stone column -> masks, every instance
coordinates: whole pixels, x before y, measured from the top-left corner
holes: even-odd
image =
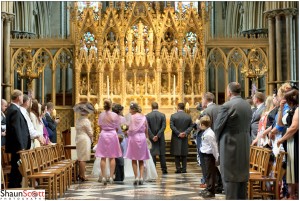
[[[282,61],[281,57],[282,55],[282,51],[281,46],[282,42],[281,37],[282,39],[282,35],[281,33],[282,29],[280,17],[281,17],[280,15],[276,15],[275,20],[276,18],[276,73],[277,71],[276,75],[277,81],[280,82],[282,81]]]
[[[291,80],[293,76],[291,74],[293,67],[294,69],[293,62],[293,53],[292,55],[293,49],[292,32],[293,32],[292,27],[292,17],[293,17],[291,13],[289,12],[288,11],[285,15],[286,23],[286,45],[287,61],[286,65],[287,69],[287,81],[289,81]]]
[[[269,46],[269,67],[268,72],[269,82],[273,82],[270,84],[269,85],[269,93],[273,92],[274,88],[275,88],[275,84],[273,83],[275,80],[275,45],[274,47],[275,41],[275,32],[274,21],[274,17],[273,15],[269,15],[268,18],[268,28]]]
[[[11,87],[13,87],[11,81],[10,77],[11,73],[10,51],[10,39],[11,23],[15,16],[15,14],[11,13],[2,12],[1,14],[3,23],[3,65],[4,73],[3,71],[4,77],[3,76],[4,88],[4,98],[8,101],[10,101]]]

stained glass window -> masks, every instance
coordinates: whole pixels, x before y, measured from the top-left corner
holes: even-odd
[[[95,47],[95,43],[97,43],[97,42],[94,37],[94,34],[90,33],[91,32],[86,32],[83,36],[83,41],[81,41],[82,43],[82,49],[85,49],[87,51],[91,49],[96,49],[97,51],[96,45]]]
[[[191,6],[190,3],[193,3],[193,8],[197,8],[195,9],[198,10],[198,2],[194,1],[183,1],[181,2],[183,11],[184,11]],[[175,1],[175,11],[178,11],[179,9],[179,2],[177,1]]]
[[[100,2],[93,2],[86,1],[82,2],[78,2],[78,10],[81,12],[84,8],[88,7],[92,7],[95,12],[98,12],[98,3]]]

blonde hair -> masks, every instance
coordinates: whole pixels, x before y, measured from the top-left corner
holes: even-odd
[[[291,86],[289,83],[284,83],[278,90],[278,94],[277,92],[278,97],[282,98],[280,99],[284,98],[284,95],[293,88]]]
[[[271,111],[274,107],[273,98],[273,96],[269,96],[266,98],[265,105],[265,111],[264,109],[263,113]]]
[[[208,115],[204,115],[204,116],[200,118],[200,126],[203,125],[207,128],[211,126],[211,120],[209,116]]]

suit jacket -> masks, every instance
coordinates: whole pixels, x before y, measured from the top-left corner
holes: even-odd
[[[263,110],[264,112],[265,107],[264,103],[262,106],[255,111],[254,112],[252,115],[251,124],[251,139],[252,141],[256,138],[257,134],[259,121],[261,117]]]
[[[48,126],[53,133],[52,137],[50,137],[50,138],[51,142],[56,143],[57,139],[56,134],[57,136],[56,131],[57,123],[54,121],[48,113],[46,113],[45,116],[45,118],[48,124]],[[50,136],[50,134],[48,135]]]
[[[29,149],[31,144],[29,131],[28,128],[27,123],[19,108],[14,104],[11,104],[8,108],[7,110],[6,121],[7,122],[6,127],[6,153],[15,153],[23,149],[27,150],[28,149]]]
[[[1,127],[3,124],[3,126],[6,125],[6,117],[1,111]],[[1,134],[1,146],[4,146],[6,141],[6,140],[5,136],[2,136]],[[2,129],[2,126],[1,128],[1,132],[5,131],[5,129]]]
[[[146,116],[148,124],[148,132],[150,140],[152,144],[152,148],[150,151],[152,155],[165,155],[165,140],[164,133],[166,126],[166,119],[165,114],[162,113],[156,110],[146,115]],[[154,142],[153,139],[154,136],[158,136],[158,141]]]
[[[250,138],[249,134],[251,118],[251,109],[249,104],[239,96],[235,96],[229,101],[225,103],[221,106],[219,111],[218,116],[214,124],[215,131],[216,137],[220,147],[220,166],[222,177],[226,182],[247,182],[249,177],[249,166]]]
[[[188,114],[183,111],[179,111],[176,113],[171,115],[170,122],[170,126],[172,131],[171,144],[171,154],[175,156],[187,156],[188,154],[188,134],[192,131],[193,127],[193,123],[191,118]],[[187,137],[183,138],[178,137],[181,132],[185,132],[186,136]]]
[[[214,132],[214,122],[217,118],[218,113],[219,109],[219,106],[214,103],[212,104],[211,104],[203,111],[202,115],[208,115],[210,117],[211,121],[211,128]]]

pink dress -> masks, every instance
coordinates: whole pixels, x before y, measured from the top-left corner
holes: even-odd
[[[116,130],[119,128],[120,124],[120,120],[119,116],[115,113],[110,111],[104,111],[106,112],[102,112],[99,116],[98,124],[101,128],[101,131],[97,146],[97,148],[95,154],[96,157],[105,158],[118,158],[122,156],[122,152],[120,146]]]
[[[145,131],[146,127],[146,117],[141,114],[137,113],[133,115],[131,115],[131,119],[127,133],[128,135],[128,145],[124,158],[127,158],[133,160],[147,160],[150,158],[149,153],[147,146]]]

